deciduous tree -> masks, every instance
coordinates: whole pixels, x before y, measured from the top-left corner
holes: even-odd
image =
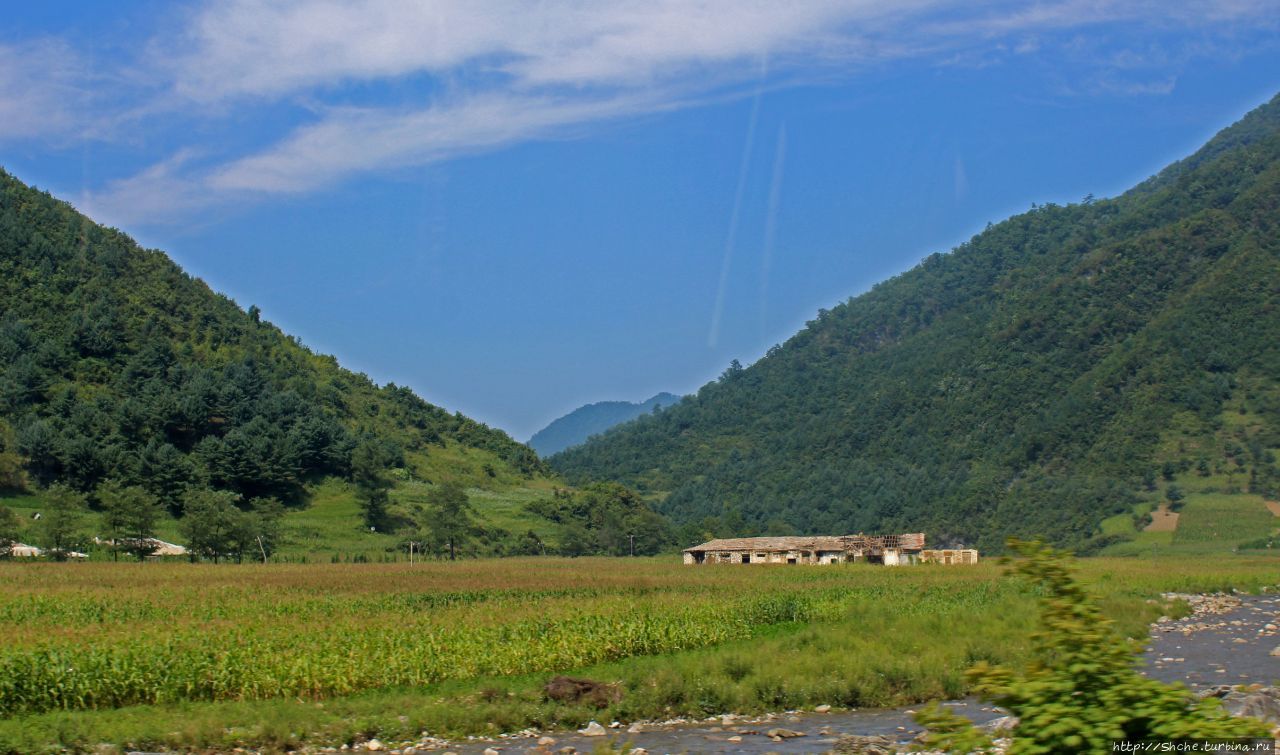
[[[19,541],[19,520],[16,514],[8,507],[0,506],[0,558],[6,558],[11,555],[12,547]]]
[[[114,544],[114,553],[125,552],[135,555],[140,561],[156,551],[155,527],[163,511],[158,498],[140,486],[123,486],[119,482],[108,480],[97,488],[97,497],[103,509],[103,524],[108,536]]]
[[[55,560],[66,560],[68,553],[83,542],[84,538],[81,527],[85,510],[86,496],[62,484],[56,484],[47,489],[44,497],[45,505],[40,522],[46,548]]]
[[[236,506],[237,494],[226,491],[190,490],[183,497],[184,515],[180,523],[180,529],[187,542],[187,546],[193,557],[211,558],[216,563],[222,558],[232,555],[242,546],[243,528],[243,513]]]

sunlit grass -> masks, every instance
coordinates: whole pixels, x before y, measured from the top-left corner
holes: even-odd
[[[684,567],[668,559],[525,559],[423,564],[201,565],[179,564],[7,564],[0,567],[0,632],[10,640],[0,652],[0,702],[10,717],[0,719],[0,752],[30,752],[52,741],[90,746],[106,740],[135,746],[291,749],[304,741],[337,744],[366,736],[493,733],[531,726],[575,726],[593,717],[623,719],[804,707],[821,703],[859,707],[901,704],[965,694],[964,669],[979,659],[1012,664],[1024,660],[1035,617],[1034,596],[991,561],[972,567]],[[1252,590],[1279,580],[1273,558],[1237,556],[1208,563],[1183,558],[1083,559],[1080,576],[1127,635],[1141,636],[1160,608],[1148,600],[1163,591]],[[549,674],[567,672],[619,683],[626,694],[606,711],[545,701],[538,690]]]

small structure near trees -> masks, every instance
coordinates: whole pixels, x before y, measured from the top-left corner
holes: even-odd
[[[683,551],[684,564],[823,564],[865,562],[896,566],[918,563],[925,544],[925,536],[920,532],[898,535],[870,536],[866,535],[770,537],[715,539]]]
[[[940,549],[936,550],[922,550],[919,555],[920,563],[933,563],[945,565],[966,565],[978,563],[978,551],[974,549]]]
[[[44,552],[41,548],[19,542],[14,542],[10,548],[8,555],[17,558],[38,558],[43,556]]]

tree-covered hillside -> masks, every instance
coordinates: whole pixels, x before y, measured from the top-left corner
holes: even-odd
[[[661,408],[673,406],[680,401],[680,397],[665,392],[658,394],[643,402],[605,401],[584,405],[557,419],[531,437],[528,444],[542,456],[548,456],[584,442],[593,436],[604,432],[610,428]]]
[[[1251,488],[1274,497],[1280,480],[1273,451],[1280,446],[1280,101],[1278,97],[1217,136],[1203,149],[1118,198],[1038,208],[990,227],[949,253],[932,255],[914,269],[818,315],[807,327],[748,368],[733,367],[675,408],[638,420],[551,459],[552,466],[568,475],[620,480],[662,500],[659,509],[703,532],[729,533],[926,530],[936,542],[960,540],[998,548],[1006,535],[1046,535],[1060,543],[1079,546],[1100,535],[1100,520],[1126,511],[1166,464],[1185,462],[1187,445],[1214,449],[1228,400],[1258,421],[1231,445]],[[1168,445],[1174,421],[1206,436]]]
[[[431,459],[447,452],[447,471],[463,483],[480,474],[528,479],[545,473],[534,452],[501,432],[429,404],[404,387],[376,385],[365,376],[342,369],[333,357],[316,354],[260,317],[256,306],[246,310],[186,274],[160,251],[142,249],[120,231],[101,227],[68,206],[0,171],[0,490],[62,483],[82,491],[93,491],[105,480],[144,487],[177,512],[185,489],[224,489],[248,499],[272,497],[289,503],[302,497],[306,482],[325,476],[351,476],[353,453],[362,446],[378,450],[366,455],[425,477],[433,472]]]

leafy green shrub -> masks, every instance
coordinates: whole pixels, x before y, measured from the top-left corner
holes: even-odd
[[[1231,718],[1216,700],[1196,700],[1182,685],[1171,685],[1144,677],[1137,671],[1132,642],[1122,639],[1073,575],[1066,555],[1039,543],[1009,542],[1023,557],[1012,571],[1030,580],[1040,597],[1041,630],[1034,635],[1034,660],[1021,672],[979,661],[967,674],[980,698],[1008,709],[1020,721],[1012,732],[1010,755],[1110,752],[1113,740],[1268,737],[1268,726],[1257,720]],[[958,715],[933,705],[916,719],[931,730],[922,746],[952,752],[992,752],[992,739]]]

